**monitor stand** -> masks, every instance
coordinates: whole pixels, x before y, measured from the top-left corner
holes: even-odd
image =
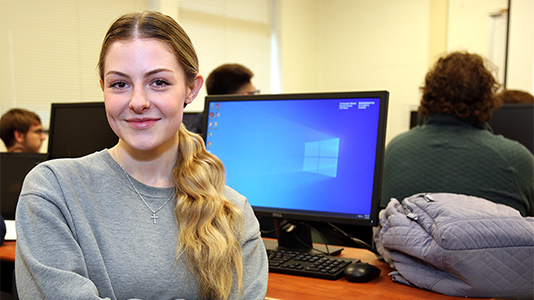
[[[325,245],[317,244],[313,244],[311,235],[311,231],[309,227],[302,224],[298,225],[288,224],[276,232],[277,240],[272,240],[264,239],[264,243],[267,250],[278,250],[295,251],[314,254],[325,254],[329,253],[329,255],[334,256],[340,255],[344,247],[330,246],[329,244],[328,249]],[[286,220],[275,218],[274,220],[276,228],[280,227],[280,224],[284,224]]]

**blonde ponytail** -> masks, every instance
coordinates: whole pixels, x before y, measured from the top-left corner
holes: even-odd
[[[228,299],[232,292],[232,288],[236,283],[238,295],[242,295],[242,276],[243,270],[241,245],[239,240],[244,230],[244,218],[240,209],[224,197],[225,180],[225,170],[220,160],[206,151],[202,138],[181,126],[179,133],[180,144],[177,162],[173,170],[173,177],[177,191],[177,205],[175,209],[175,216],[180,228],[177,249],[177,259],[184,255],[188,264],[189,270],[195,275],[202,297],[208,299]]]

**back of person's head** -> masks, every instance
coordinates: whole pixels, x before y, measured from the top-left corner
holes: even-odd
[[[31,111],[25,109],[17,108],[13,108],[8,111],[1,117],[0,122],[0,136],[7,148],[11,147],[16,143],[15,136],[15,131],[18,131],[24,134],[28,132],[31,126],[37,125],[41,125],[41,120],[39,116],[35,113]]]
[[[498,105],[494,98],[494,94],[498,90],[499,86],[489,68],[494,68],[487,60],[476,54],[472,54],[465,52],[453,52],[439,59],[431,70],[426,74],[424,86],[421,89],[423,93],[419,112],[421,117],[438,114],[441,115],[455,115],[462,119],[470,119],[475,122],[480,124],[488,121],[491,117],[491,113]]]
[[[527,92],[519,90],[510,90],[506,89],[495,95],[495,97],[496,101],[500,104],[515,103],[534,103],[534,96],[531,94]]]
[[[100,78],[104,79],[105,58],[109,48],[114,41],[127,41],[136,38],[140,38],[155,39],[165,43],[176,56],[185,73],[187,86],[192,86],[195,78],[199,72],[198,65],[198,58],[191,41],[184,29],[171,17],[154,11],[146,11],[141,13],[131,13],[122,16],[113,23],[106,34],[102,46],[98,66]]]
[[[225,64],[218,67],[210,73],[206,81],[207,94],[211,95],[234,94],[238,93],[239,89],[246,84],[250,83],[253,76],[253,72],[244,66],[239,64]]]

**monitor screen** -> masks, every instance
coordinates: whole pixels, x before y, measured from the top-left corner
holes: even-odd
[[[227,184],[245,196],[258,216],[307,221],[332,222],[376,226],[379,206],[388,98],[388,91],[370,92],[321,93],[313,94],[242,95],[207,96],[205,102],[204,128],[207,149],[222,161],[227,173]]]
[[[49,159],[60,158],[68,158],[79,157],[107,148],[111,148],[118,142],[118,138],[110,127],[107,119],[104,102],[86,102],[84,103],[53,103],[51,107],[48,150]]]
[[[7,220],[14,220],[16,207],[21,190],[24,178],[29,171],[39,163],[47,159],[47,154],[37,153],[0,153],[0,179],[1,184],[0,189],[0,212],[3,218]]]
[[[491,127],[494,133],[502,135],[507,138],[518,141],[526,147],[534,154],[534,104],[529,103],[527,104],[505,104],[498,109],[492,112],[492,116],[488,123]]]

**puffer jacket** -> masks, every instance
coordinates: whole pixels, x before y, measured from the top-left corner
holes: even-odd
[[[375,229],[374,239],[377,250],[384,259],[395,271],[390,274],[395,281],[444,294],[465,297],[486,297],[524,299],[534,299],[534,217],[523,218],[516,209],[477,197],[447,193],[416,194],[403,200],[402,205],[397,199],[391,199],[387,206],[379,215],[379,227]]]

